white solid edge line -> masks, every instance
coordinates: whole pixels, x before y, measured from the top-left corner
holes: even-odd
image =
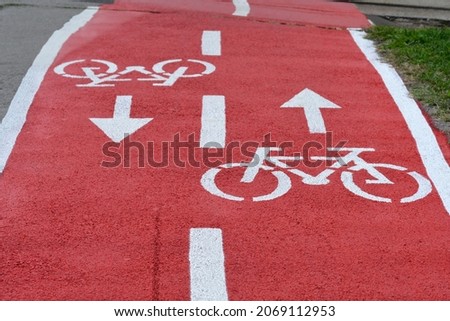
[[[235,16],[243,16],[245,17],[249,15],[250,11],[250,6],[247,0],[233,0],[233,3],[235,7],[235,12],[232,14]]]
[[[201,127],[200,138],[200,148],[225,148],[226,132],[226,110],[225,98],[224,96],[210,95],[204,95],[202,103]]]
[[[348,29],[356,43],[369,61],[380,75],[390,94],[394,100],[403,116],[410,131],[416,143],[419,153],[428,175],[435,187],[441,199],[446,210],[450,215],[450,168],[441,150],[433,132],[416,101],[410,97],[407,89],[402,80],[394,68],[380,59],[373,42],[365,38],[366,34],[363,30],[357,29]]]
[[[54,61],[61,48],[68,38],[86,24],[94,15],[98,11],[98,7],[89,7],[79,14],[73,17],[59,30],[55,31],[36,57],[32,65],[28,70],[10,104],[8,111],[0,125],[0,174],[4,171],[6,164],[15,144],[17,138],[26,122],[27,114],[35,96],[48,70]]]
[[[221,229],[213,228],[192,228],[190,231],[190,248],[189,252],[190,270],[190,289],[192,301],[227,301],[228,297],[226,283],[222,233]]]
[[[219,31],[203,31],[202,38],[202,55],[207,56],[220,56],[221,54],[221,32]]]

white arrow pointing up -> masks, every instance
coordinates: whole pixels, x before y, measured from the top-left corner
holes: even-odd
[[[91,121],[98,127],[113,141],[119,143],[126,137],[132,134],[153,120],[153,118],[130,118],[132,100],[132,96],[117,96],[116,99],[113,118],[90,118]]]
[[[341,107],[326,99],[321,96],[310,89],[306,88],[281,106],[283,108],[304,108],[306,118],[310,133],[326,133],[326,129],[323,118],[321,112],[320,108],[341,108]]]

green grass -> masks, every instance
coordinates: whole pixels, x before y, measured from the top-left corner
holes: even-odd
[[[450,27],[407,28],[380,26],[374,26],[368,30],[368,37],[377,43],[382,55],[399,70],[415,98],[428,106],[436,108],[439,118],[446,122],[450,122]]]

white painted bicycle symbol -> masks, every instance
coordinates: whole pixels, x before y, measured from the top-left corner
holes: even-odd
[[[404,167],[391,164],[379,163],[369,163],[360,157],[360,153],[376,151],[372,148],[342,148],[338,149],[328,148],[329,151],[349,152],[341,158],[321,156],[309,158],[314,161],[332,161],[331,166],[314,176],[308,174],[303,171],[289,166],[287,163],[304,160],[302,156],[297,157],[291,156],[271,156],[270,152],[279,152],[280,148],[260,147],[256,151],[251,163],[228,163],[215,168],[212,168],[205,172],[201,179],[202,186],[213,195],[232,201],[242,201],[246,198],[229,194],[223,191],[217,186],[216,177],[220,172],[239,167],[246,168],[240,183],[253,183],[258,173],[270,172],[277,180],[277,187],[268,194],[258,196],[251,198],[254,202],[274,200],[286,194],[292,187],[291,179],[286,172],[301,177],[303,183],[309,185],[326,185],[330,183],[329,177],[337,170],[345,167],[340,177],[344,187],[352,193],[366,199],[379,202],[392,203],[392,199],[368,193],[355,183],[354,174],[365,170],[373,179],[365,179],[365,184],[391,185],[395,184],[377,169],[382,168],[404,172],[415,180],[418,189],[413,195],[404,197],[399,201],[403,203],[410,203],[426,197],[432,190],[432,186],[428,179],[414,171],[409,171]]]
[[[152,86],[172,86],[181,78],[192,78],[201,77],[213,73],[216,68],[212,63],[194,59],[174,59],[162,61],[154,64],[151,71],[142,66],[128,66],[120,72],[118,66],[114,63],[109,61],[97,59],[85,60],[87,59],[81,59],[63,63],[54,68],[55,73],[64,77],[76,79],[85,79],[91,81],[87,83],[76,84],[77,87],[111,87],[115,86],[115,82],[123,82],[133,80],[132,75],[140,74],[139,78],[133,78],[139,81],[144,81],[154,82]],[[189,69],[198,69],[196,65],[202,67],[203,71],[194,73],[188,73]]]

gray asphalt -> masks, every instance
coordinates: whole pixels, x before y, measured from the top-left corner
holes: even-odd
[[[38,53],[54,31],[59,29],[72,17],[80,12],[88,6],[97,5],[104,3],[112,3],[112,0],[83,1],[66,0],[64,1],[58,0],[0,0],[0,119],[2,119],[6,113],[10,103],[22,79]]]

